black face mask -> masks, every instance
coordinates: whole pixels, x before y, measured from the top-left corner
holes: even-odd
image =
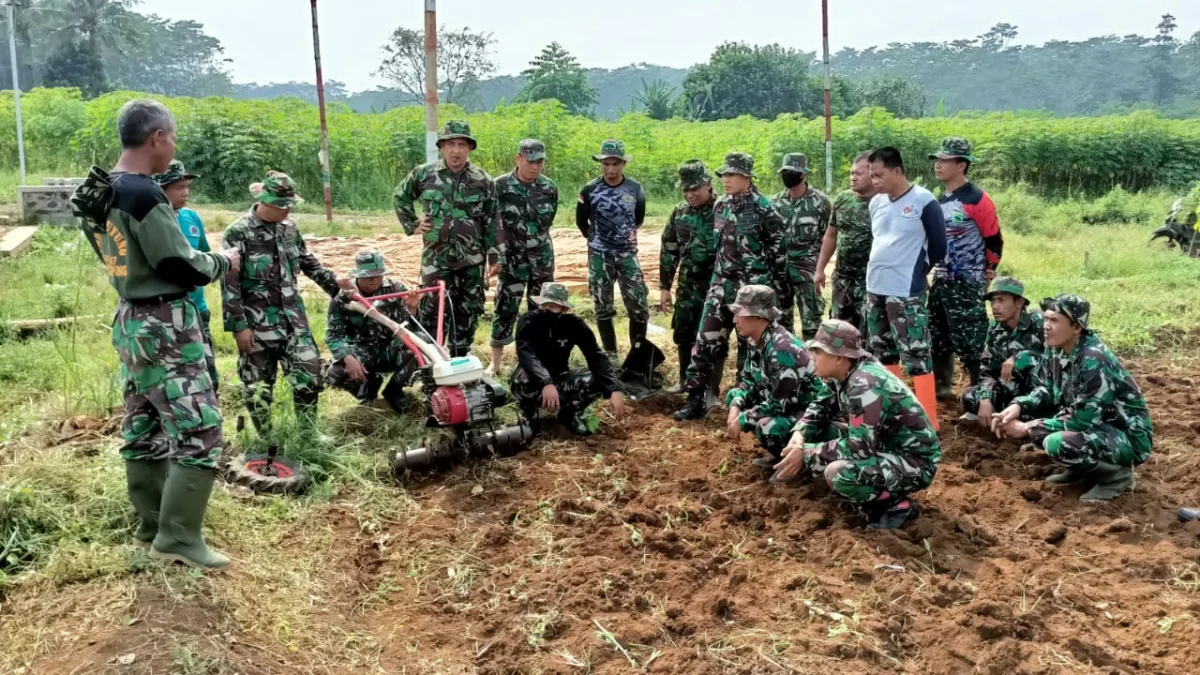
[[[793,188],[805,181],[806,175],[793,172],[784,172],[781,174],[784,185],[788,188]]]

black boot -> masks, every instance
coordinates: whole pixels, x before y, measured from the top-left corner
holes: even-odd
[[[706,390],[697,390],[689,392],[687,402],[674,415],[674,419],[678,421],[693,420],[698,420],[704,418],[707,411],[707,407],[705,403],[706,395]]]
[[[971,362],[964,362],[964,368],[968,374],[970,386],[974,386],[979,384],[982,378],[982,364],[976,360]]]
[[[257,433],[260,438],[269,439],[271,435],[272,428],[271,421],[271,402],[258,399],[250,399],[246,401],[246,405],[250,418]]]
[[[378,398],[383,381],[382,375],[374,374],[368,374],[365,381],[361,385],[355,395],[360,404],[365,405],[371,405]]]
[[[954,370],[954,355],[951,353],[934,356],[933,360],[936,389],[936,398],[939,400],[949,400],[954,398],[953,386]]]
[[[597,320],[597,326],[600,337],[602,350],[608,355],[611,360],[615,360],[617,355],[617,345],[615,329],[613,321],[610,317],[609,319]]]
[[[408,410],[412,402],[410,398],[404,390],[402,379],[399,373],[395,373],[390,377],[388,382],[381,392],[383,398],[395,412],[402,414]]]
[[[684,392],[684,387],[687,377],[687,372],[691,362],[691,357],[693,344],[683,344],[679,346],[679,378],[677,384],[663,390],[666,393],[676,394]]]
[[[631,319],[629,323],[629,330],[630,348],[632,349],[640,340],[644,339],[647,333],[648,326],[648,322],[644,320],[633,320]]]
[[[307,442],[320,445],[328,445],[331,441],[317,430],[319,391],[310,392],[293,392],[294,409],[297,420],[297,425],[302,439]]]
[[[1099,462],[1095,468],[1086,474],[1087,479],[1094,482],[1093,486],[1080,497],[1080,501],[1091,502],[1106,502],[1114,499],[1133,485],[1133,473],[1130,467],[1117,465],[1106,462]]]
[[[916,519],[921,514],[917,502],[908,497],[894,502],[888,507],[877,506],[869,512],[870,521],[867,526],[868,529],[890,530],[899,529],[910,520]]]
[[[705,395],[705,402],[706,410],[720,406],[722,402],[720,395],[721,381],[722,381],[726,357],[720,357],[715,360],[713,374],[707,391]]]

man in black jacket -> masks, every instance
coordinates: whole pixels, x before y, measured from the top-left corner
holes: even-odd
[[[516,338],[518,365],[510,379],[510,388],[519,405],[521,414],[536,430],[540,408],[557,414],[560,421],[573,433],[588,436],[591,432],[582,414],[590,404],[602,396],[609,399],[612,411],[618,418],[625,414],[624,398],[618,387],[611,363],[599,347],[593,333],[583,320],[572,313],[567,288],[562,284],[553,282],[544,284],[541,295],[531,299],[538,305],[537,309],[522,316],[518,323]],[[588,363],[588,369],[570,370],[569,365],[570,353],[578,346]]]

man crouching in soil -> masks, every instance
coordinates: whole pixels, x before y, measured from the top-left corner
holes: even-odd
[[[1088,326],[1090,303],[1077,295],[1064,294],[1043,300],[1046,351],[1035,389],[992,417],[992,429],[998,437],[1029,439],[1067,470],[1046,479],[1051,485],[1091,484],[1091,488],[1080,497],[1081,501],[1110,501],[1133,485],[1132,467],[1145,463],[1152,451],[1152,426],[1146,402],[1136,382],[1112,352]],[[1033,421],[1020,421],[1023,415]]]
[[[563,284],[550,282],[543,285],[542,294],[531,298],[539,307],[522,316],[518,323],[516,338],[518,365],[510,378],[510,388],[518,402],[521,416],[537,431],[540,408],[557,415],[561,423],[576,434],[586,436],[592,433],[583,415],[588,406],[602,396],[608,398],[613,414],[619,418],[626,412],[623,394],[619,391],[611,363],[598,345],[595,336],[583,320],[572,313],[567,287]],[[570,353],[578,346],[588,364],[588,369],[569,370]]]
[[[822,322],[816,338],[808,343],[817,376],[825,380],[825,389],[802,417],[771,482],[788,482],[802,471],[820,472],[836,494],[865,508],[871,529],[896,529],[919,516],[919,507],[909,495],[930,486],[942,456],[939,441],[925,410],[905,384],[862,348],[859,330],[841,319]]]

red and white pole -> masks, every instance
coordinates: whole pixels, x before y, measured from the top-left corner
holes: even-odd
[[[426,162],[433,162],[437,160],[438,154],[437,146],[438,128],[437,109],[438,101],[437,54],[436,19],[436,0],[425,0],[425,98]]]
[[[823,43],[825,127],[825,185],[827,194],[832,194],[833,184],[833,167],[831,127],[831,95],[830,91],[831,83],[830,68],[829,45],[828,12],[828,0],[822,0],[822,21]]]
[[[317,0],[311,0],[312,26],[319,111],[321,138],[321,161],[327,221],[332,221],[332,194],[330,160],[323,78],[320,50],[317,5]]]

